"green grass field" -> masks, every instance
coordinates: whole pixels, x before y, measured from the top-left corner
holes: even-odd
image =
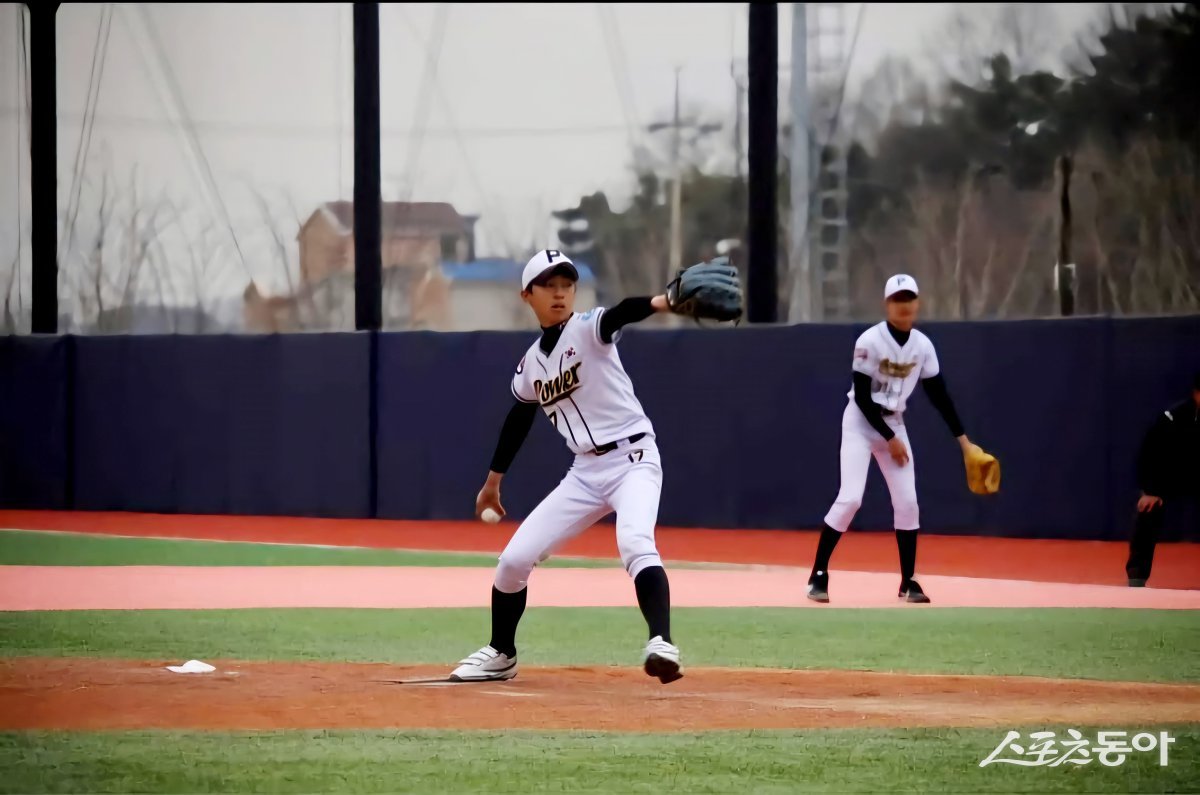
[[[550,791],[719,793],[740,792],[1194,792],[1200,771],[1196,756],[1200,732],[1195,726],[1171,728],[1178,752],[1167,767],[1159,767],[1157,752],[1134,754],[1120,767],[1102,767],[1096,759],[1084,766],[1021,768],[1008,765],[978,766],[1005,736],[1002,730],[855,730],[720,732],[695,734],[505,733],[391,732],[293,732],[256,734],[136,733],[0,733],[0,792],[342,792],[546,792]]]
[[[0,732],[0,792],[467,792],[471,791],[888,792],[1173,792],[1200,790],[1200,724],[1169,727],[1176,738],[1169,767],[1159,767],[1157,753],[1135,754],[1121,767],[1020,768],[1009,765],[978,766],[1011,728],[1027,734],[1045,726],[1015,726],[992,730],[853,730],[721,732],[659,735],[588,732],[317,732],[227,733],[159,732]],[[895,610],[679,609],[673,613],[673,632],[689,666],[708,665],[1047,676],[1135,681],[1200,682],[1200,618],[1192,611],[940,609]],[[227,658],[451,664],[486,641],[489,623],[487,610],[323,610],[0,612],[0,656],[98,656],[154,659]],[[0,532],[0,563],[32,565],[468,565],[460,555],[237,544],[117,539],[67,535]],[[517,638],[526,664],[638,664],[645,637],[637,609],[530,608]],[[1102,728],[1134,732],[1138,727],[1121,725]]]
[[[331,547],[118,537],[77,533],[55,533],[0,530],[0,565],[112,566],[117,565],[210,566],[412,566],[435,567],[455,566],[488,567],[496,565],[497,556],[470,553]],[[541,565],[549,567],[592,568],[621,568],[617,560],[578,558],[552,558]]]
[[[689,664],[819,669],[830,668],[931,673],[1008,674],[1137,681],[1200,682],[1200,621],[1187,611],[938,609],[934,610],[809,610],[729,608],[686,608],[673,611],[672,631]],[[0,613],[0,656],[73,655],[163,659],[195,657],[421,663],[452,663],[486,643],[490,624],[486,608],[400,610],[306,609],[182,611],[73,611]],[[529,608],[518,633],[521,658],[531,664],[633,664],[645,643],[642,615],[634,608]]]

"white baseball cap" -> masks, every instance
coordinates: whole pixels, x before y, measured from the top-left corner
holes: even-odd
[[[564,270],[573,280],[578,281],[579,277],[578,271],[571,259],[561,252],[556,250],[542,250],[535,254],[527,263],[523,270],[521,284],[523,290],[528,290],[532,282],[543,275],[560,268]]]
[[[915,295],[920,294],[916,280],[912,277],[906,274],[898,274],[891,277],[886,284],[884,294],[885,300],[898,292],[907,291],[911,292]]]

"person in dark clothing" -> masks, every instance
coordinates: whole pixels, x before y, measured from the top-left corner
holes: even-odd
[[[1144,587],[1150,577],[1154,553],[1164,521],[1166,504],[1190,500],[1200,516],[1200,371],[1194,375],[1191,397],[1173,406],[1158,416],[1143,439],[1137,462],[1137,480],[1141,491],[1126,569],[1129,587]]]

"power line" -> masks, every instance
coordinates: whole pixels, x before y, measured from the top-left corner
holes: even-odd
[[[125,11],[126,7],[122,6],[121,18],[128,34],[133,41],[143,72],[147,76],[163,116],[170,116],[171,110],[162,88],[157,81],[150,77],[154,71],[154,66],[148,57],[138,34]],[[176,133],[181,129],[181,125],[168,121],[115,116],[113,117],[98,117],[102,126],[133,128],[142,127],[149,129],[164,129]],[[60,111],[58,115],[61,124],[64,120],[78,118],[78,113]],[[181,141],[177,136],[173,136],[180,145],[185,160],[190,155],[186,141]],[[106,123],[106,118],[119,120],[114,124]],[[121,119],[126,120],[129,124],[122,124]]]
[[[162,116],[166,119],[172,115],[171,103],[161,79],[155,79],[156,68],[152,56],[148,55],[145,40],[149,38],[145,31],[136,28],[127,6],[123,5],[118,9],[122,12],[120,17],[128,35],[132,41],[144,74],[153,92]],[[142,119],[146,123],[171,131],[171,137],[178,146],[182,160],[190,169],[198,191],[213,216],[212,225],[218,224],[215,211],[212,207],[212,198],[208,194],[203,176],[196,162],[186,135],[181,135],[184,126],[168,120],[164,123],[160,121]],[[182,224],[182,216],[173,202],[169,202],[178,223]],[[78,114],[60,113],[59,118],[70,117]],[[99,117],[103,126],[103,117]]]
[[[59,247],[63,252],[63,261],[69,252],[74,240],[74,230],[78,215],[81,198],[83,179],[89,154],[94,124],[107,57],[109,38],[111,31],[113,7],[110,2],[102,7],[97,29],[97,39],[94,48],[84,113],[84,122],[81,128],[73,170],[73,179],[67,209],[68,222],[64,231],[64,239],[60,240]]]
[[[22,161],[21,150],[22,116],[18,113],[16,121],[16,133],[15,137],[17,178],[16,183],[16,206],[18,210],[18,219],[21,202],[21,195]],[[21,48],[14,46],[14,96],[18,98],[21,94],[21,85],[22,69],[24,65],[22,61]],[[25,30],[24,21],[25,7],[20,3],[12,5],[18,20],[14,28],[14,35],[19,35],[24,45],[24,34]],[[21,243],[22,239],[20,223],[18,221],[18,262],[21,254]]]
[[[344,90],[343,75],[344,9],[342,4],[333,6],[336,15],[337,27],[335,98],[337,121],[338,156],[337,165],[337,195],[341,200],[343,188],[343,169],[344,165],[343,146],[345,136],[344,129]]]
[[[11,301],[13,284],[16,283],[17,291],[18,310],[23,309],[23,293],[20,275],[23,251],[23,227],[21,223],[22,187],[22,154],[21,149],[22,119],[19,114],[16,123],[15,145],[16,149],[16,171],[17,177],[15,181],[17,218],[17,240],[16,255],[9,281],[4,293],[4,303],[6,314]],[[21,53],[24,46],[25,26],[24,22],[25,6],[21,4],[14,4],[14,10],[18,20],[13,33],[21,37],[22,48],[14,47],[14,96],[19,97],[21,93],[22,59]]]
[[[849,73],[862,27],[862,23],[867,11],[869,3],[862,3],[857,16],[854,32],[849,50],[846,58],[837,100],[831,120],[827,140],[831,141],[840,121],[840,112],[843,104]]]
[[[626,124],[627,138],[631,148],[635,148],[641,137],[641,127],[637,119],[636,106],[633,100],[626,59],[621,36],[612,8],[606,4],[596,3],[597,9],[610,67]]]
[[[84,108],[83,119],[79,135],[72,172],[73,176],[69,191],[69,195],[67,211],[68,223],[64,230],[65,234],[73,225],[71,218],[72,210],[76,203],[80,188],[80,165],[88,124],[89,112],[94,111],[93,96],[107,6],[101,6],[96,33],[96,39],[94,43]],[[59,245],[60,251],[63,247],[64,243],[61,239]]]
[[[31,117],[32,113],[31,90],[31,76],[27,22],[28,15],[32,13],[28,8],[17,5],[20,18],[20,33],[22,56],[24,72],[26,135],[28,145],[31,166],[30,179],[30,190],[32,183],[32,134]],[[23,285],[22,281],[18,276],[17,280],[18,290],[18,304],[23,307]],[[32,194],[30,198],[32,212]]]
[[[625,117],[627,137],[632,147],[633,141],[632,126],[621,82],[617,74],[617,68],[615,52],[611,39],[611,35],[603,3],[595,3],[610,69],[621,110]]]
[[[495,217],[494,208],[482,184],[456,120],[455,115],[443,87],[435,73],[432,79],[437,98],[441,103],[468,174],[469,179],[479,195],[484,217],[480,219],[489,232],[495,233],[496,229],[491,220]],[[402,4],[397,4],[395,7],[423,50],[429,51],[414,23],[406,12]],[[506,235],[496,235],[496,241],[503,240],[511,255],[516,248]]]
[[[20,33],[22,56],[25,69],[25,108],[26,118],[31,117],[31,90],[29,66],[30,62],[29,58],[28,47],[26,23],[26,15],[31,12],[21,8],[20,3],[17,6],[19,12],[20,26]]]
[[[638,138],[642,135],[643,131],[637,110],[636,93],[630,77],[629,63],[624,44],[623,36],[615,10],[611,5],[605,5],[605,10],[608,15],[618,58],[620,79],[624,86],[624,91],[629,114]]]
[[[222,195],[217,184],[208,160],[195,129],[191,124],[190,117],[183,97],[183,93],[171,67],[163,42],[145,3],[137,5],[159,60],[159,65],[175,103],[184,119],[183,129],[193,149],[193,155],[200,163],[207,186],[215,198],[247,279],[253,281],[253,276],[247,264]]]
[[[414,119],[415,140],[409,148],[404,173],[406,197],[409,201],[415,192],[416,183],[420,162],[420,156],[429,119],[429,107],[433,90],[433,81],[436,77],[447,26],[449,7],[449,3],[438,3],[433,24],[432,42],[428,51],[420,81],[420,85]]]
[[[626,133],[629,128],[626,124],[597,123],[571,126],[543,127],[480,127],[474,128],[426,127],[422,130],[417,129],[383,128],[382,133],[383,138],[410,139],[419,136],[459,136],[484,140],[494,140],[511,138],[564,137],[595,137]],[[348,137],[351,133],[341,131],[341,125],[269,124],[211,121],[192,119],[192,128],[205,134],[293,139],[311,139]],[[95,114],[95,123],[104,128],[173,132],[183,129],[183,125],[175,121],[117,114]],[[63,111],[58,114],[59,123],[82,120],[85,115],[79,112]],[[10,118],[20,113],[19,108],[0,108],[0,118]]]

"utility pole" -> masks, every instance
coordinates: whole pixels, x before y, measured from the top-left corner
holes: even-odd
[[[670,128],[671,136],[668,170],[670,185],[670,215],[669,248],[665,277],[668,283],[682,267],[682,172],[683,168],[682,155],[683,131],[687,128],[694,128],[693,142],[704,135],[720,131],[724,127],[720,123],[702,124],[697,120],[684,120],[681,115],[680,98],[680,81],[681,67],[675,67],[674,107],[672,121],[652,123],[646,127],[647,132],[653,133]]]
[[[670,281],[680,269],[682,258],[681,181],[680,149],[681,141],[680,98],[680,67],[675,68],[674,109],[672,127],[671,165],[672,181],[670,219],[670,242],[668,270],[664,284]]]
[[[744,176],[743,167],[744,152],[743,145],[743,127],[742,108],[745,96],[745,91],[743,83],[737,72],[736,63],[731,60],[731,73],[735,86],[734,129],[734,138],[733,143],[735,160],[734,165],[735,179],[731,188],[730,200],[732,209],[735,213],[740,211],[743,193],[742,185]],[[738,240],[744,239],[745,233],[744,227],[738,234]]]
[[[1075,314],[1075,277],[1076,267],[1073,261],[1071,251],[1071,234],[1072,226],[1070,196],[1070,185],[1073,167],[1072,155],[1062,155],[1059,162],[1060,179],[1060,216],[1058,256],[1054,270],[1055,280],[1055,289],[1059,300],[1060,316],[1067,317]]]
[[[790,187],[791,201],[788,245],[791,292],[788,309],[788,320],[793,323],[811,322],[821,300],[819,280],[812,278],[810,255],[809,222],[811,212],[809,174],[811,152],[809,129],[807,3],[793,3],[791,66],[790,107],[792,119],[790,149]]]

